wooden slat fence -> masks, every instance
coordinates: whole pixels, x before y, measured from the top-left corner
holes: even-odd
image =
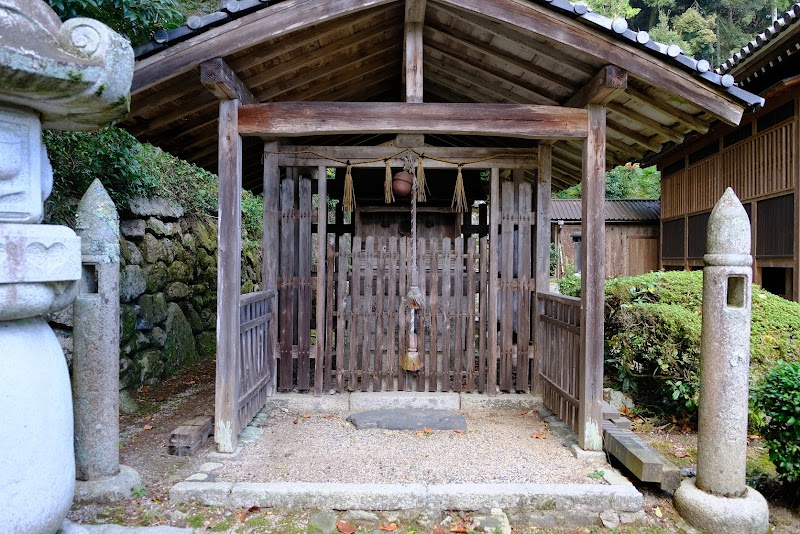
[[[241,429],[245,427],[265,404],[268,397],[275,393],[275,374],[274,333],[272,311],[273,300],[276,296],[275,291],[261,291],[240,296],[240,344],[239,359],[237,363],[238,387],[236,411],[238,428],[234,429],[233,435],[237,435]]]
[[[580,353],[580,317],[581,299],[544,292],[538,292],[539,314],[539,345],[541,353],[540,372],[544,404],[576,432],[578,432],[579,417],[579,369],[582,364]]]

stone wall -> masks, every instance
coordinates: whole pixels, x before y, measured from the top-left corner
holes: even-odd
[[[120,275],[120,389],[158,383],[185,365],[196,362],[198,358],[215,356],[216,342],[217,219],[209,216],[185,216],[184,211],[161,198],[133,200],[129,209],[120,214]],[[242,292],[248,292],[260,289],[261,266],[260,248],[243,243]],[[71,308],[49,319],[61,338],[67,357],[71,360],[71,333],[72,321]]]

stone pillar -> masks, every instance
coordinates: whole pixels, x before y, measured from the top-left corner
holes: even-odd
[[[120,315],[119,274],[119,221],[116,207],[101,183],[95,179],[80,202],[76,217],[76,230],[81,239],[82,269],[79,291],[73,306],[74,316],[72,376],[75,428],[75,459],[77,480],[75,500],[115,501],[130,498],[130,488],[142,482],[137,472],[119,464],[119,319]]]
[[[127,113],[133,65],[132,49],[124,39],[93,19],[74,19],[62,24],[45,2],[25,0],[0,0],[0,105],[0,370],[0,412],[3,416],[0,451],[4,461],[0,474],[0,529],[8,533],[51,534],[59,529],[71,505],[75,486],[72,401],[65,357],[54,334],[41,315],[65,308],[74,300],[81,275],[80,239],[67,227],[40,225],[43,215],[43,202],[52,190],[52,172],[41,138],[41,127],[68,129],[97,128]]]
[[[751,307],[752,258],[750,254],[750,224],[747,214],[732,189],[728,188],[712,211],[708,224],[703,285],[703,306],[701,352],[697,479],[685,481],[675,494],[676,508],[695,527],[715,533],[764,533],[768,527],[768,505],[759,493],[746,486],[746,465]]]

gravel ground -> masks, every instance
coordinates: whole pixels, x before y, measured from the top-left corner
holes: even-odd
[[[378,429],[358,430],[344,419],[350,414],[305,415],[275,408],[269,416],[261,414],[243,436],[244,449],[239,461],[224,461],[225,466],[213,473],[217,481],[280,482],[409,483],[570,483],[593,484],[605,482],[586,476],[596,468],[573,456],[568,447],[573,441],[563,437],[563,431],[552,431],[535,411],[504,410],[466,413],[467,432],[447,431],[390,431]]]

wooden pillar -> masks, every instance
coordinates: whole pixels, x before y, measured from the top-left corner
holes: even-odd
[[[792,288],[791,299],[800,303],[800,159],[794,157],[794,169],[789,169],[789,175],[793,177],[794,185],[794,240],[792,268]],[[794,106],[795,104],[793,132],[795,140],[800,138],[800,105],[800,98],[794,98]],[[752,239],[750,243],[756,243]]]
[[[538,149],[538,178],[536,182],[536,217],[535,258],[535,292],[549,292],[550,275],[549,270],[550,257],[552,158],[552,144],[548,142],[541,142]],[[538,297],[535,296],[534,317],[535,349],[531,380],[531,388],[534,395],[541,395],[542,391],[539,373],[543,355],[543,330],[539,320],[540,307]]]
[[[498,317],[498,259],[499,233],[498,235],[500,208],[500,168],[491,168],[490,197],[489,244],[489,303],[487,337],[488,357],[486,391],[488,395],[497,395],[497,372],[499,351],[497,331]]]
[[[280,170],[277,164],[276,156],[270,153],[278,151],[278,142],[265,142],[264,147],[263,194],[263,230],[262,253],[262,285],[266,291],[274,291],[275,295],[272,300],[271,309],[271,330],[268,334],[268,342],[271,346],[269,364],[270,384],[268,388],[267,396],[275,395],[277,383],[278,327],[278,306],[277,281],[279,250],[279,227],[280,221],[279,200]]]
[[[580,334],[581,364],[579,368],[579,421],[578,444],[583,450],[602,451],[602,403],[604,308],[605,240],[604,218],[606,122],[606,111],[604,106],[590,103],[587,107],[588,113],[588,135],[583,145],[582,194],[581,325]]]
[[[219,157],[218,164],[219,186],[218,218],[217,347],[215,413],[215,440],[220,452],[235,452],[237,445],[239,428],[238,415],[238,377],[237,368],[239,357],[239,312],[241,285],[241,224],[242,144],[238,129],[238,114],[239,100],[220,101],[219,122]]]
[[[316,346],[314,396],[322,396],[324,384],[327,381],[324,376],[326,366],[324,360],[326,352],[327,335],[326,328],[326,262],[327,253],[326,249],[327,241],[327,174],[325,166],[318,166],[317,173],[318,213],[317,222],[317,254],[316,287],[317,291],[316,304]]]

